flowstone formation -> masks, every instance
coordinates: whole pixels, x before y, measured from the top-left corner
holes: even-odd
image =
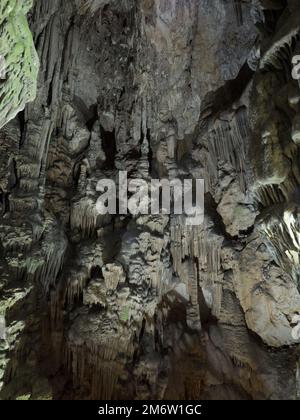
[[[26,103],[33,100],[36,95],[36,86],[38,67],[38,58],[34,46],[31,33],[27,22],[26,15],[32,5],[32,0],[1,0],[0,3],[0,63],[1,68],[0,93],[0,128],[17,115],[19,111],[23,110]]]
[[[0,135],[1,224],[0,235],[0,399],[300,399],[299,323],[300,305],[299,282],[299,138],[300,98],[299,83],[292,78],[292,56],[299,54],[300,9],[297,1],[277,0],[35,0],[29,17],[35,45],[41,63],[36,100],[2,129]],[[183,215],[99,215],[96,209],[98,180],[107,179],[118,181],[120,171],[127,171],[129,177],[142,179],[149,183],[152,178],[205,179],[205,221],[199,226],[187,226]],[[34,69],[35,57],[27,66]]]

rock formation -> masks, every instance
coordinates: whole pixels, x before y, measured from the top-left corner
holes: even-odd
[[[15,117],[18,112],[23,110],[27,102],[35,98],[38,66],[38,60],[32,39],[32,36],[25,16],[32,5],[32,0],[19,1],[17,0],[2,0],[0,4],[0,29],[1,33],[0,48],[0,96],[1,100],[0,119],[0,129],[10,120]]]
[[[31,2],[0,0],[1,54],[5,55],[9,77],[0,83],[0,141],[0,399],[300,399],[299,319],[300,307],[299,149],[300,85],[292,76],[292,58],[299,53],[300,8],[298,0],[35,0],[27,16],[40,64],[40,71],[25,18]],[[99,215],[96,208],[98,181],[106,178],[117,181],[120,170],[149,182],[151,178],[205,179],[205,220],[200,226],[187,226],[183,215]]]

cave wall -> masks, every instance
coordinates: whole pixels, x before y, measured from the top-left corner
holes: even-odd
[[[291,76],[291,58],[297,53],[300,9],[295,1],[179,0],[35,0],[28,17],[40,65],[35,99],[0,131],[1,226],[0,231],[0,315],[6,331],[0,339],[0,398],[6,399],[299,399],[299,342],[292,334],[294,315],[300,314],[298,217],[298,144],[299,85]],[[161,177],[203,178],[205,182],[205,222],[197,227],[186,226],[183,217],[174,215],[101,216],[96,212],[97,181],[107,178],[118,180],[119,170],[145,180]]]

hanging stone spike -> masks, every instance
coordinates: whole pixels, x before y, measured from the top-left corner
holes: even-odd
[[[243,14],[241,0],[234,0],[234,8],[237,21],[238,26],[242,26],[243,24]]]

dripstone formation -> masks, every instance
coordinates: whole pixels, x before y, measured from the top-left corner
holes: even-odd
[[[8,63],[6,79],[0,81],[0,156],[0,399],[300,399],[300,336],[295,321],[300,313],[299,275],[300,227],[299,221],[300,195],[299,147],[300,141],[300,85],[292,76],[292,58],[300,52],[300,2],[296,0],[38,0],[31,2],[0,0],[0,52]],[[150,183],[151,178],[205,179],[205,221],[199,226],[187,226],[183,215],[99,215],[96,208],[98,180],[105,179],[118,180],[120,170]]]

